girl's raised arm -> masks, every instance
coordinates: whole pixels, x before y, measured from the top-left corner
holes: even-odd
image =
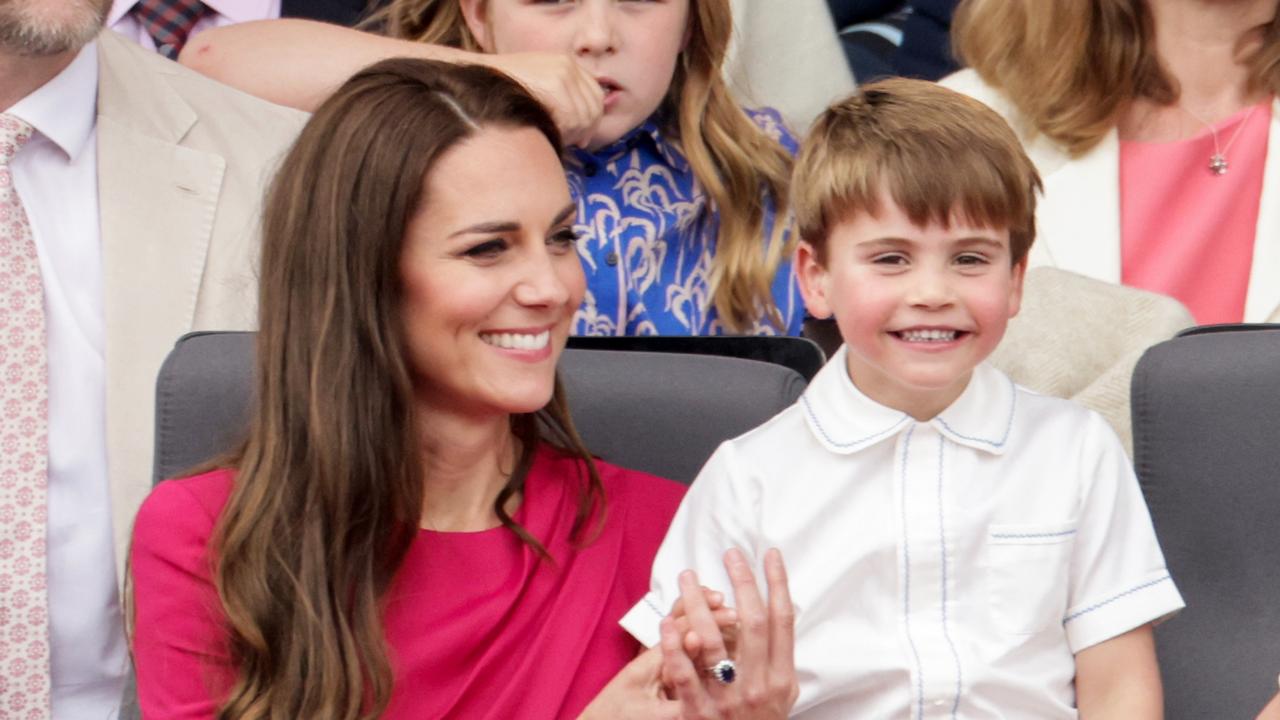
[[[295,18],[242,23],[204,31],[186,44],[178,62],[223,83],[278,104],[313,112],[343,81],[365,66],[390,57],[419,57],[455,63],[468,63],[488,65],[520,81],[551,111],[567,146],[585,143],[603,111],[603,91],[594,78],[568,54],[540,53],[490,54],[470,52],[446,46],[396,39],[325,23]]]

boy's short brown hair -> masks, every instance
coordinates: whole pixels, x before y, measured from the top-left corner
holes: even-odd
[[[921,226],[932,222],[947,226],[958,216],[974,226],[1008,229],[1013,263],[1024,260],[1035,236],[1035,204],[1042,182],[1015,134],[998,114],[976,100],[930,82],[897,78],[871,83],[823,111],[801,146],[794,170],[792,188],[793,205],[800,238],[813,246],[819,262],[826,263],[826,240],[833,226],[856,212],[878,215],[882,187],[911,221]]]

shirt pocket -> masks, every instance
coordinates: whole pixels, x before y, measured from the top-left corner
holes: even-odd
[[[1011,634],[1032,635],[1061,624],[1066,610],[1069,577],[1068,570],[1077,530],[1077,520],[1051,524],[990,524],[988,531],[988,564],[990,605],[994,626]]]

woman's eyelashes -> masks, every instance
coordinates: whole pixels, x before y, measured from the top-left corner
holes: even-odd
[[[547,244],[556,249],[563,250],[573,249],[579,237],[577,231],[570,227],[566,227],[555,231],[547,237]]]
[[[462,255],[469,258],[482,259],[488,259],[495,258],[508,248],[508,242],[502,238],[492,238],[470,246],[463,250]]]

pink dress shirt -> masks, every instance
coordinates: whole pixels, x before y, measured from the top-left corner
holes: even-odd
[[[1244,315],[1267,152],[1272,101],[1269,97],[1263,104],[1245,109],[1213,126],[1230,167],[1224,175],[1214,175],[1208,167],[1215,148],[1209,129],[1187,140],[1168,143],[1121,142],[1120,154],[1121,218],[1121,280],[1125,284],[1169,295],[1184,303],[1200,324],[1240,322]]]

